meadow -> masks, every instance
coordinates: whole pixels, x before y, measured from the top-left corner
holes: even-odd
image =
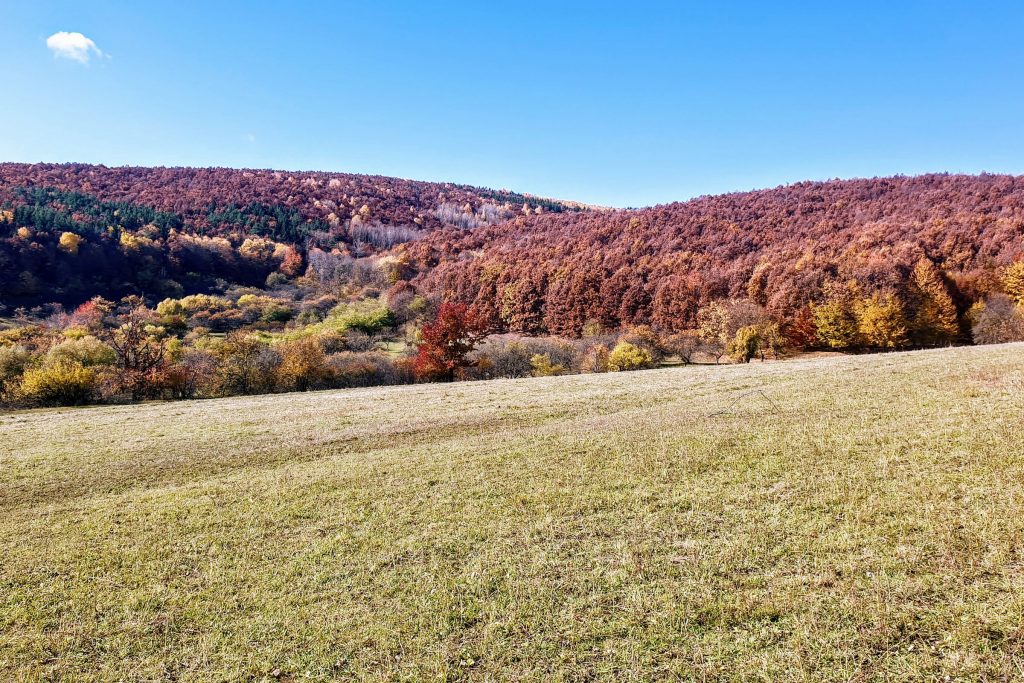
[[[0,416],[0,669],[3,680],[115,681],[496,680],[610,681],[679,680],[841,681],[1018,680],[1024,677],[1024,343],[721,366],[678,367],[637,372],[329,391],[177,402],[16,412]]]

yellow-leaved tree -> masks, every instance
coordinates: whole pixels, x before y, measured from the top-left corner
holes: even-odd
[[[1000,281],[1005,292],[1017,305],[1024,305],[1024,261],[1018,261],[1005,269],[1001,274]]]
[[[648,350],[627,342],[619,342],[611,351],[608,358],[608,369],[613,372],[637,370],[649,367],[653,364],[653,358]]]
[[[845,349],[858,347],[860,343],[858,323],[854,308],[854,304],[861,291],[855,281],[844,284],[829,283],[824,287],[825,301],[811,306],[816,335],[820,342],[832,348]]]
[[[909,344],[907,319],[903,302],[892,293],[876,293],[871,296],[860,300],[855,307],[859,334],[863,344],[871,348],[890,349],[903,348]]]
[[[69,254],[73,255],[77,255],[82,238],[74,232],[63,232],[59,239],[59,248]]]
[[[912,314],[910,322],[910,336],[913,343],[922,346],[936,346],[951,343],[960,334],[956,308],[942,275],[933,263],[925,257],[918,261],[911,275],[910,287]]]

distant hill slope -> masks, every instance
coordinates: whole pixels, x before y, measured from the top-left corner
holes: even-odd
[[[750,297],[781,319],[791,319],[832,280],[855,280],[866,290],[904,291],[911,270],[923,258],[936,264],[962,313],[991,289],[998,268],[1020,258],[1024,249],[1024,178],[999,175],[928,175],[915,177],[807,182],[765,190],[708,197],[640,210],[518,217],[510,224],[465,231],[444,230],[405,248],[420,274],[413,281],[421,287],[482,307],[505,329],[578,335],[587,321],[596,321],[610,329],[633,323],[652,323],[667,330],[693,326],[698,307],[720,297]]]
[[[366,175],[229,169],[109,167],[80,164],[24,164],[0,163],[0,309],[58,302],[74,306],[96,295],[115,297],[136,292],[154,300],[181,293],[210,291],[220,282],[260,285],[276,269],[293,278],[305,271],[311,249],[343,259],[369,257],[448,225],[462,230],[505,221],[516,214],[581,210],[577,205],[501,190]]]
[[[438,209],[446,206],[479,208],[482,204],[513,205],[517,210],[524,204],[550,211],[559,211],[570,208],[568,203],[510,192],[450,183],[433,183],[381,176],[338,173],[215,168],[157,167],[110,167],[86,164],[34,164],[0,163],[0,199],[10,198],[11,189],[21,187],[47,187],[90,194],[103,201],[133,203],[183,215],[189,227],[209,228],[208,214],[211,205],[243,207],[255,203],[297,209],[304,218],[334,225],[356,216],[388,225],[407,225],[430,230],[446,224]]]
[[[221,169],[105,167],[80,164],[7,164],[0,164],[0,304],[10,309],[56,302],[74,306],[98,294],[112,298],[135,292],[152,299],[223,289],[223,283],[262,286],[270,275],[294,280],[314,269],[319,282],[376,269],[375,283],[369,290],[410,283],[419,293],[476,304],[499,330],[577,336],[592,322],[608,329],[646,323],[667,331],[693,328],[699,310],[717,299],[744,298],[761,305],[782,325],[809,319],[808,302],[821,301],[828,287],[854,282],[861,292],[894,294],[913,318],[920,317],[909,281],[915,266],[925,262],[943,297],[952,300],[963,340],[969,327],[968,309],[996,289],[999,270],[1024,255],[1024,177],[944,175],[808,182],[765,190],[709,197],[638,210],[606,210],[500,190],[352,174]]]

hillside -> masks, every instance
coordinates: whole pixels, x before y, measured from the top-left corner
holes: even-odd
[[[0,164],[0,307],[36,306],[56,302],[73,307],[97,295],[114,298],[133,293],[157,300],[176,294],[214,291],[218,283],[262,286],[267,276],[276,271],[293,278],[326,261],[330,270],[337,259],[369,257],[448,225],[464,229],[503,221],[522,212],[578,211],[578,206],[538,197],[448,183],[429,183],[387,177],[337,173],[191,168],[106,167],[82,164]],[[73,249],[59,241],[66,233],[74,242]]]
[[[437,215],[437,210],[446,204],[459,209],[468,204],[475,209],[486,203],[528,205],[554,211],[564,210],[567,206],[555,200],[452,183],[433,183],[391,177],[341,173],[218,168],[156,167],[110,167],[86,164],[34,164],[0,163],[0,185],[5,191],[20,187],[52,188],[89,194],[102,201],[131,203],[181,215],[186,226],[200,232],[217,232],[208,219],[209,207],[245,207],[252,204],[284,207],[297,210],[304,219],[333,224],[359,215],[365,205],[368,209],[363,216],[386,225],[414,226],[428,231],[445,225],[444,218]]]
[[[908,328],[890,347],[971,341],[971,307],[1002,291],[1002,270],[1024,259],[1024,177],[940,175],[802,183],[766,190],[709,197],[640,210],[607,211],[504,191],[372,176],[249,170],[0,164],[0,303],[9,313],[18,307],[76,306],[99,294],[112,299],[135,293],[153,302],[189,294],[222,292],[231,285],[265,288],[292,282],[305,289],[287,295],[296,300],[344,291],[346,297],[375,296],[395,284],[397,292],[472,304],[496,331],[579,337],[589,325],[612,331],[645,324],[668,333],[696,328],[699,311],[717,302],[743,299],[763,308],[795,346],[851,347],[855,344],[815,337],[809,305],[843,299],[842,305],[875,297],[898,308],[896,326]],[[941,333],[914,330],[926,296],[938,297],[945,310]]]
[[[1022,671],[1024,494],[1024,344],[629,373],[376,389],[16,413],[0,417],[0,669],[15,680],[611,680],[690,679],[851,681],[1010,680]]]
[[[765,307],[780,323],[797,323],[808,304],[827,298],[826,284],[855,282],[862,293],[894,294],[908,310],[914,307],[911,279],[914,268],[922,259],[935,266],[962,319],[971,305],[996,289],[996,273],[1024,255],[1024,177],[930,175],[926,176],[800,183],[768,190],[708,197],[640,210],[517,217],[511,223],[467,231],[445,230],[405,247],[418,270],[417,286],[478,306],[505,330],[578,336],[590,320],[610,330],[633,324],[649,324],[661,329],[680,330],[694,327],[699,309],[718,299],[745,298]]]

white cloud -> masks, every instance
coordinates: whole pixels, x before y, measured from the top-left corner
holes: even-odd
[[[47,47],[53,52],[55,56],[70,59],[87,65],[93,56],[101,57],[105,54],[98,48],[94,41],[88,38],[81,33],[60,31],[47,38],[46,43]]]

